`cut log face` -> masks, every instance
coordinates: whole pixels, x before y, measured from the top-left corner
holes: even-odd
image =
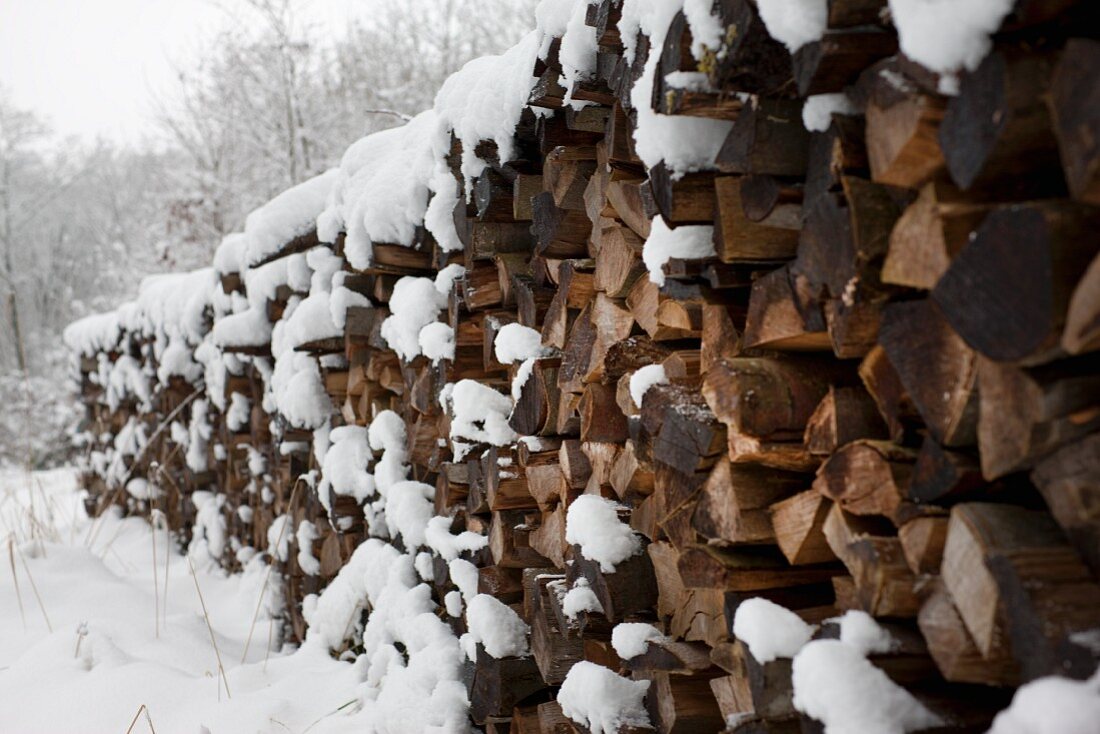
[[[880,183],[908,188],[916,188],[931,179],[944,165],[936,134],[945,111],[945,101],[941,98],[915,92],[910,93],[902,100],[888,106],[880,104],[873,100],[867,105],[867,140],[868,156],[873,180]]]
[[[1042,494],[1052,515],[1066,533],[1067,538],[1095,574],[1100,567],[1100,434],[1094,433],[1081,440],[1060,449],[1039,463],[1031,474],[1031,479]]]
[[[1100,399],[1096,357],[1088,355],[1029,370],[985,360],[979,363],[981,392],[979,423],[979,443],[982,472],[987,479],[995,479],[1033,465],[1035,461],[1066,443],[1081,437],[1100,426],[1100,414],[1095,407]]]
[[[1070,39],[1055,70],[1051,85],[1051,93],[1048,101],[1068,186],[1075,199],[1093,204],[1100,204],[1100,150],[1097,142],[1100,138],[1100,93],[1089,78],[1086,70],[1100,64],[1100,42],[1084,39]]]
[[[1100,246],[1093,234],[1100,223],[1100,210],[1062,202],[1001,208],[991,213],[933,290],[933,297],[954,329],[970,346],[993,360],[1013,362],[1039,358],[1057,344],[1063,330],[1073,286]]]
[[[1050,115],[1045,103],[1056,59],[1049,54],[1020,54],[1013,51],[995,51],[987,56],[978,68],[961,81],[959,93],[948,103],[940,129],[939,138],[948,170],[955,183],[964,190],[972,189],[1015,200],[1059,195],[1065,187]]]
[[[927,300],[893,303],[884,310],[879,339],[904,388],[935,438],[947,446],[965,446],[975,444],[978,413],[976,355],[951,328],[933,302]]]
[[[953,603],[950,595],[942,585],[937,585],[936,589],[922,605],[918,619],[918,623],[931,655],[944,678],[949,681],[999,686],[1011,686],[1018,684],[1019,672],[1014,660],[1007,656],[985,658],[978,649]]]
[[[1100,349],[1100,255],[1096,255],[1074,290],[1066,319],[1066,326],[1062,336],[1061,347],[1070,354],[1080,354]]]
[[[604,611],[604,615],[610,622],[618,622],[631,615],[643,612],[654,605],[657,597],[657,583],[652,562],[646,553],[636,555],[617,565],[615,572],[605,573],[600,568],[600,564],[584,558],[578,546],[573,546],[573,559],[578,573],[587,579]]]
[[[942,573],[945,584],[979,651],[987,658],[1011,649],[1005,625],[1003,596],[996,578],[988,567],[988,560],[996,555],[1009,552],[1051,549],[1065,546],[1063,537],[1058,527],[1048,515],[1015,507],[982,503],[969,503],[953,507],[947,536]]]
[[[770,512],[776,541],[788,562],[794,565],[802,565],[831,562],[837,558],[829,546],[824,534],[824,526],[831,504],[820,492],[810,489],[771,505]]]

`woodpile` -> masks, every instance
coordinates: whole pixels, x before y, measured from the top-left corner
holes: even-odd
[[[674,11],[638,18],[631,0],[578,3],[583,22],[543,31],[528,90],[503,138],[490,124],[458,126],[446,85],[429,120],[348,153],[341,168],[280,196],[223,243],[213,270],[149,280],[136,303],[71,328],[87,414],[85,483],[90,511],[163,512],[181,540],[233,571],[260,558],[276,566],[290,639],[307,637],[303,602],[326,587],[369,537],[382,538],[416,560],[441,616],[458,636],[476,627],[461,610],[482,593],[512,609],[529,629],[529,655],[493,655],[483,634],[465,672],[472,721],[491,732],[583,732],[603,727],[559,692],[575,665],[590,662],[647,685],[644,721],[614,723],[614,732],[819,732],[792,678],[791,654],[764,660],[733,628],[742,604],[759,597],[794,611],[821,641],[845,636],[841,614],[855,609],[873,616],[894,642],[866,658],[938,722],[905,730],[983,731],[1021,683],[1054,674],[1084,679],[1096,671],[1100,612],[1100,237],[1097,42],[1074,36],[1094,14],[1087,3],[1018,1],[981,62],[955,80],[907,56],[884,0],[830,0],[824,33],[793,51],[770,35],[756,2],[717,0],[705,20]],[[395,498],[403,479],[418,483],[454,548],[412,531]],[[450,143],[415,188],[408,188],[388,157],[412,169],[442,122]],[[638,652],[612,640],[617,625],[642,622],[658,631]],[[406,227],[379,228],[376,206],[417,209]],[[510,52],[471,74],[496,73],[532,56]],[[474,564],[476,589],[457,575],[455,559]],[[578,67],[578,35],[591,42],[589,70]]]

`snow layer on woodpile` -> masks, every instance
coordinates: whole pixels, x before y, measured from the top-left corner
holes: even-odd
[[[575,83],[591,80],[595,76],[598,46],[594,27],[585,24],[589,5],[598,4],[598,0],[573,0],[567,3],[556,0],[543,0],[536,10],[536,20],[538,28],[543,34],[543,48],[548,46],[548,40],[554,37],[561,37],[558,57],[562,71],[559,82],[566,91],[563,104],[579,109],[591,103],[571,99]],[[544,50],[539,56],[545,58],[546,54]]]
[[[245,266],[250,267],[276,256],[284,247],[295,239],[316,229],[316,221],[325,206],[329,192],[337,178],[337,169],[331,169],[323,173],[288,189],[254,211],[247,216],[244,231],[247,240],[244,261]]]
[[[322,474],[318,489],[318,497],[325,509],[331,514],[330,492],[339,495],[355,497],[360,503],[375,493],[374,477],[367,470],[373,454],[368,443],[367,428],[359,426],[347,425],[332,429],[329,435],[330,445],[324,455],[322,465]]]
[[[548,351],[542,345],[540,332],[527,326],[517,323],[509,323],[500,328],[494,341],[494,352],[497,360],[502,364],[511,364],[542,356]]]
[[[733,628],[734,635],[745,644],[758,662],[765,663],[781,658],[792,658],[813,636],[814,628],[791,611],[766,599],[757,597],[742,602],[736,610]]]
[[[474,152],[481,140],[495,143],[498,159],[505,163],[515,157],[514,132],[536,80],[532,74],[543,37],[542,31],[535,30],[529,33],[517,44],[499,55],[484,56],[468,62],[444,82],[435,98],[434,109],[438,117],[439,133],[436,138],[436,156],[442,160],[449,152],[451,131],[462,144],[461,171],[468,185],[483,172],[487,164]]]
[[[503,446],[513,443],[519,437],[507,422],[513,406],[512,399],[474,380],[466,379],[456,383],[450,396],[452,420],[450,434],[452,439]]]
[[[827,131],[832,122],[832,115],[837,114],[846,115],[857,114],[858,110],[845,93],[811,95],[805,101],[802,112],[803,123],[806,129],[811,132],[823,132]]]
[[[562,611],[570,619],[575,619],[580,613],[585,612],[604,613],[602,605],[591,588],[587,579],[578,577],[573,586],[564,595],[562,599]]]
[[[70,351],[83,356],[94,356],[100,352],[108,352],[117,346],[122,334],[117,310],[88,316],[69,324],[63,331],[63,342]]]
[[[290,425],[297,428],[315,429],[327,421],[333,410],[332,403],[325,389],[316,359],[304,353],[289,351],[277,358],[270,385],[277,409],[287,420]]]
[[[804,45],[820,40],[826,30],[828,13],[826,0],[758,0],[757,5],[760,16],[771,36],[785,45],[790,52],[794,53]]]
[[[648,271],[650,281],[659,286],[663,286],[666,278],[662,267],[671,259],[698,259],[715,256],[713,241],[713,225],[693,225],[670,228],[660,215],[653,219],[650,234],[643,246],[643,259]]]
[[[914,697],[866,659],[859,648],[838,640],[818,640],[807,643],[795,657],[792,664],[793,703],[796,709],[822,722],[828,734],[903,734],[940,725],[944,722]]]
[[[435,553],[448,562],[455,560],[463,553],[474,553],[488,545],[488,537],[471,531],[463,531],[456,535],[450,532],[450,527],[453,521],[451,517],[435,516],[428,521],[425,533],[425,544],[432,549]]]
[[[997,715],[988,734],[1094,734],[1100,721],[1100,671],[1087,681],[1079,681],[1053,676],[1036,679],[1022,686],[1016,691],[1010,707]]]
[[[241,273],[246,269],[245,258],[247,251],[247,236],[242,232],[236,232],[225,236],[215,251],[212,264],[215,272],[219,277],[230,274]]]
[[[651,726],[644,704],[644,698],[650,686],[650,681],[634,681],[618,675],[608,668],[586,661],[579,661],[569,670],[558,694],[558,701],[562,708],[563,714],[572,720],[587,727],[594,734],[614,734],[625,726]]]
[[[599,496],[584,494],[571,503],[567,512],[566,541],[572,545],[579,545],[583,556],[598,563],[604,573],[614,573],[616,565],[641,552],[642,544],[639,536],[626,524],[619,520],[617,503]]]
[[[527,639],[531,629],[513,609],[488,594],[478,594],[466,604],[466,617],[469,633],[474,641],[481,643],[487,654],[495,658],[510,657],[522,657],[530,654]]]
[[[346,232],[344,251],[350,265],[358,270],[368,268],[373,261],[373,243],[381,243],[411,246],[416,240],[418,228],[423,226],[436,167],[443,162],[436,159],[434,138],[439,125],[435,112],[429,109],[399,127],[372,134],[355,143],[345,152],[326,206],[317,220],[319,239],[332,242],[340,231]]]
[[[244,311],[226,316],[216,321],[213,330],[214,343],[219,347],[224,349],[235,348],[262,347],[270,343],[272,335],[272,325],[264,311],[259,308],[249,308]]]
[[[615,626],[612,632],[612,645],[619,657],[626,660],[645,654],[648,649],[650,641],[667,639],[656,627],[647,623],[620,623]]]
[[[651,388],[658,385],[665,385],[670,382],[663,366],[658,364],[642,366],[630,376],[629,391],[635,406],[641,407],[646,392]]]
[[[618,26],[625,48],[625,56],[628,62],[633,62],[638,31],[648,36],[650,50],[641,76],[631,89],[631,102],[637,118],[634,134],[637,154],[646,165],[651,168],[662,162],[677,176],[692,171],[711,169],[716,155],[734,123],[728,121],[659,114],[652,109],[652,97],[657,65],[671,20],[684,8],[684,0],[636,0],[624,4]]]
[[[398,280],[394,287],[389,303],[391,314],[382,324],[381,334],[388,344],[401,359],[408,361],[421,354],[420,331],[429,325],[436,322],[440,314],[447,306],[447,296],[438,290],[432,278],[406,276]]]
[[[941,83],[941,93],[955,93],[953,74],[963,70],[975,70],[989,52],[992,44],[990,37],[1015,5],[1015,0],[889,0],[889,6],[893,22],[897,30],[901,50],[906,56],[932,70],[950,76],[946,84]]]
[[[870,614],[861,610],[848,610],[843,616],[838,619],[840,630],[840,640],[846,644],[854,646],[866,655],[888,653],[897,646],[897,642],[885,629],[880,626]]]

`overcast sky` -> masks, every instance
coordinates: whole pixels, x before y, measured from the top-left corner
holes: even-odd
[[[137,143],[151,136],[152,95],[171,93],[174,65],[189,66],[205,39],[228,23],[224,10],[210,0],[0,0],[0,84],[9,91],[16,105],[39,112],[60,135],[75,134],[91,140],[102,135],[117,141]],[[336,31],[351,17],[367,14],[372,0],[299,0],[301,17],[311,23]]]

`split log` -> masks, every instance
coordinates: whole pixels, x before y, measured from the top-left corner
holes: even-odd
[[[772,525],[777,543],[789,563],[793,565],[804,565],[830,562],[837,558],[829,546],[824,534],[824,523],[833,504],[818,491],[809,489],[772,505],[770,509]]]
[[[1100,569],[1100,433],[1094,433],[1076,442],[1065,446],[1041,461],[1030,474],[1032,480],[1041,493],[1052,515],[1064,531],[1069,541],[1096,574]]]
[[[944,678],[949,681],[963,683],[974,683],[995,686],[1012,686],[1017,684],[1019,679],[1019,668],[1011,657],[1002,653],[997,657],[985,658],[978,649],[957,610],[950,595],[939,582],[921,608],[918,618],[918,623],[931,655]]]
[[[1063,536],[1049,515],[1012,506],[983,503],[968,503],[955,506],[952,510],[944,554],[942,577],[957,609],[981,654],[988,659],[1011,649],[1003,616],[1005,605],[998,582],[986,563],[994,556],[1063,547]]]
[[[807,479],[802,475],[746,465],[733,466],[726,457],[716,463],[703,486],[692,517],[692,525],[698,533],[713,541],[741,544],[748,543],[770,543],[776,540],[768,510],[768,506],[804,488]]]
[[[976,70],[962,77],[958,94],[948,103],[939,132],[940,145],[951,177],[960,188],[1007,200],[1017,200],[1060,195],[1065,189],[1050,113],[1045,103],[1056,59],[1053,54],[1019,49],[1004,49],[991,52]]]
[[[972,445],[976,439],[978,409],[976,356],[944,319],[937,305],[929,300],[892,303],[884,309],[879,339],[906,392],[934,437],[946,446]]]
[[[743,178],[735,176],[720,176],[713,179],[717,198],[717,215],[714,234],[716,251],[722,262],[731,263],[742,261],[781,260],[793,257],[798,246],[800,223],[799,215],[800,209],[796,206],[778,206],[766,217],[758,222],[747,217],[741,191]]]
[[[604,616],[611,622],[618,622],[631,615],[648,610],[657,603],[658,589],[653,564],[646,552],[633,556],[617,565],[614,572],[602,572],[600,564],[584,557],[579,546],[573,546],[574,571],[587,579],[604,611]]]
[[[1087,71],[1100,65],[1100,42],[1079,38],[1069,40],[1054,71],[1048,102],[1059,147],[1063,169],[1071,195],[1079,201],[1100,205],[1100,118],[1100,91]]]
[[[1100,427],[1100,372],[1097,366],[1098,355],[1086,355],[1030,369],[1026,369],[983,359],[979,363],[981,392],[978,438],[983,476],[991,480],[1030,466],[1038,459],[1064,444]]]
[[[1070,354],[1079,354],[1100,349],[1100,255],[1096,255],[1073,292],[1066,318],[1066,326],[1061,339],[1061,347]]]
[[[846,512],[838,505],[834,504],[825,521],[824,532],[830,548],[843,563],[853,578],[853,604],[875,616],[913,617],[917,615],[920,605],[916,579],[906,563],[900,541],[891,533],[892,529],[879,518],[856,516]]]
[[[885,283],[931,290],[946,271],[954,258],[970,240],[970,236],[991,209],[990,205],[969,201],[950,184],[937,180],[923,185],[916,200],[908,206],[896,222],[890,235],[889,248],[882,270],[881,280]]]
[[[880,515],[899,525],[920,512],[919,508],[907,502],[907,489],[915,457],[912,451],[887,442],[861,440],[846,445],[830,456],[818,470],[813,486],[818,491],[837,502],[845,511],[858,515]]]
[[[812,455],[829,455],[845,444],[862,439],[882,440],[888,437],[887,429],[872,399],[865,389],[857,386],[849,387],[830,386],[829,390],[808,420],[803,440]]]
[[[1068,202],[1054,201],[1000,208],[989,214],[970,242],[958,255],[931,294],[956,332],[974,349],[997,361],[1045,360],[1057,346],[1063,330],[1074,284],[1100,248],[1100,242],[1092,235],[1100,224],[1100,209]]]
[[[715,416],[740,434],[765,438],[801,440],[807,421],[829,389],[829,378],[838,374],[837,366],[811,360],[780,360],[748,357],[723,360],[712,366],[704,378],[702,392]]]
[[[785,351],[827,351],[831,345],[829,337],[823,328],[824,324],[808,324],[799,308],[799,304],[788,267],[783,267],[755,280],[752,286],[743,339],[745,348],[764,348]]]

